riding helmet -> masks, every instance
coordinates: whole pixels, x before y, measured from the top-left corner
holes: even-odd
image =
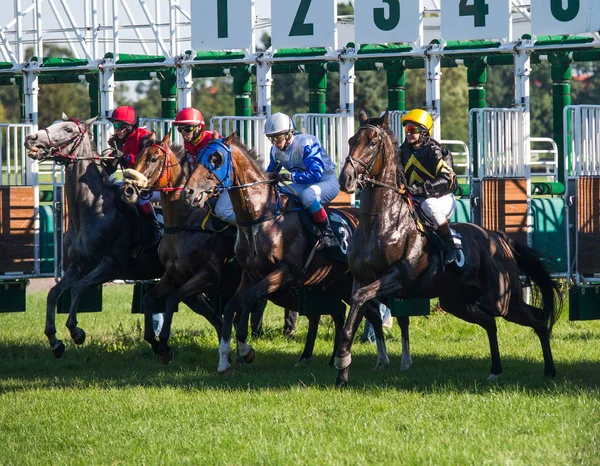
[[[183,109],[178,112],[173,123],[176,126],[181,126],[188,125],[199,126],[203,129],[205,125],[205,121],[202,113],[198,110],[192,107],[188,107]]]
[[[433,126],[433,120],[431,116],[427,111],[420,109],[414,109],[405,114],[401,119],[402,125],[404,126],[410,123],[418,125],[425,129],[430,133]]]
[[[295,130],[294,124],[289,116],[283,113],[277,112],[277,113],[270,115],[267,119],[265,124],[264,133],[267,136],[276,136],[280,134],[287,133]]]
[[[126,123],[133,126],[133,127],[137,127],[139,123],[139,117],[137,113],[133,107],[129,106],[120,106],[113,111],[112,115],[109,119],[109,121],[114,122],[121,122]]]

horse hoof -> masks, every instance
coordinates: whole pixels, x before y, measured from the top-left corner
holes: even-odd
[[[348,384],[348,379],[345,377],[338,375],[335,383],[336,388],[343,388],[347,386]]]
[[[250,350],[246,355],[242,357],[243,362],[248,364],[252,363],[255,359],[255,351],[254,349],[250,349]]]
[[[55,358],[58,359],[62,357],[65,351],[65,347],[64,343],[60,340],[58,340],[57,344],[52,347],[52,351]]]
[[[409,358],[406,360],[403,359],[401,362],[400,368],[402,371],[406,371],[409,370],[412,365],[412,360]]]
[[[73,332],[72,338],[75,344],[80,345],[84,343],[86,338],[86,334],[84,330],[79,328]]]
[[[299,362],[294,365],[294,367],[295,369],[303,367],[307,365],[311,362],[312,358],[301,358]]]
[[[497,374],[493,374],[493,373],[489,375],[487,379],[488,381],[492,381],[493,382],[498,380],[499,376]]]
[[[221,371],[218,371],[218,375],[221,377],[229,377],[233,375],[233,369],[230,367],[226,369]]]
[[[159,362],[164,365],[167,365],[173,361],[174,356],[173,352],[170,348],[165,354],[159,355]]]
[[[382,364],[384,363],[377,362],[375,366],[374,365],[374,370],[385,370],[387,368],[387,364]]]
[[[547,377],[554,378],[556,375],[556,370],[552,370],[550,371],[544,372],[544,375]]]

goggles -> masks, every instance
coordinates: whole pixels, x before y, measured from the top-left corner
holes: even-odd
[[[198,127],[199,126],[191,125],[187,125],[185,126],[177,126],[177,131],[180,133],[190,133],[195,132]]]
[[[405,125],[404,127],[404,131],[408,134],[419,134],[426,131],[425,129],[419,126],[411,125]]]
[[[275,144],[277,143],[281,143],[285,141],[287,137],[287,134],[281,134],[279,135],[267,136],[270,141]]]
[[[130,125],[126,123],[116,122],[114,122],[113,125],[114,130],[117,131],[121,131],[121,130],[130,128]]]

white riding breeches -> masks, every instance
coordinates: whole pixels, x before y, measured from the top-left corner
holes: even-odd
[[[321,204],[331,202],[338,194],[340,190],[339,186],[339,182],[334,172],[332,173],[324,174],[319,182],[314,184],[308,184],[290,183],[288,186],[296,192],[299,196],[303,205],[308,208],[317,199]]]
[[[226,190],[225,192],[221,193],[217,202],[215,206],[214,212],[217,217],[226,222],[230,224],[234,223],[236,219],[233,209],[229,194]]]
[[[438,198],[431,197],[426,199],[417,197],[419,201],[424,214],[433,222],[438,226],[444,223],[450,219],[456,210],[456,203],[454,195],[451,193]]]

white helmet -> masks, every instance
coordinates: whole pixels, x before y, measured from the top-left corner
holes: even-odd
[[[265,124],[264,133],[267,136],[274,136],[280,134],[289,132],[295,129],[292,121],[290,117],[283,113],[277,112],[277,113],[270,115],[267,119]]]

